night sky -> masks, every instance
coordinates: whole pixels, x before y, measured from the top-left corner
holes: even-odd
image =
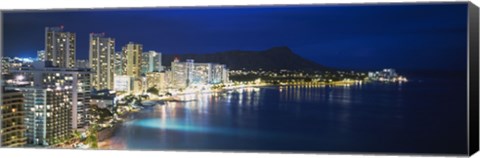
[[[288,46],[297,54],[321,64],[333,67],[359,69],[379,69],[389,67],[399,69],[424,70],[466,70],[467,34],[467,3],[423,5],[368,5],[284,6],[242,7],[176,8],[98,10],[64,11],[9,12],[3,15],[4,37],[4,56],[36,57],[36,50],[44,50],[44,27],[64,25],[65,31],[77,33],[77,59],[88,59],[88,35],[92,32],[103,32],[107,35],[116,39],[116,51],[121,50],[122,46],[131,41],[143,44],[145,51],[154,50],[169,54],[190,53],[212,53],[233,50],[262,50],[277,46]]]

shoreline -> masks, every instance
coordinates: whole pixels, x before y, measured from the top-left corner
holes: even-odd
[[[328,83],[324,82],[308,82],[296,83],[278,84],[260,83],[262,84],[241,85],[225,87],[219,89],[203,90],[194,91],[188,92],[179,92],[175,93],[175,95],[167,97],[157,97],[159,98],[144,100],[147,101],[169,101],[174,102],[185,101],[187,100],[182,100],[176,97],[182,97],[188,95],[194,94],[213,93],[219,93],[226,92],[231,90],[235,90],[245,88],[253,88],[272,87],[293,86],[323,86],[321,87],[330,86],[343,86],[360,85],[367,82],[363,81],[355,81],[351,80],[353,81],[340,81]]]
[[[100,141],[100,137],[96,137],[98,138],[97,145],[98,143],[98,149],[102,150],[106,150],[115,149],[113,150],[122,149],[126,149],[123,147],[116,147],[115,143],[116,144],[118,145],[118,143],[111,142],[116,140],[112,140],[113,135],[115,134],[115,130],[119,128],[117,127],[123,126],[121,125],[130,119],[128,117],[140,111],[141,110],[131,110],[126,112],[125,112],[118,116],[119,119],[111,126],[113,127],[106,127],[101,130],[97,131],[99,136],[100,135],[103,134],[104,138],[104,139]]]
[[[190,92],[181,92],[177,93],[173,96],[165,97],[161,97],[154,99],[150,99],[143,101],[150,101],[155,102],[153,105],[146,105],[149,106],[155,106],[156,102],[163,101],[166,102],[181,102],[187,100],[182,100],[176,97],[180,97],[193,94],[214,93],[225,93],[229,91],[234,90],[245,88],[254,88],[271,87],[294,86],[319,86],[323,87],[332,86],[343,86],[360,85],[372,82],[370,81],[339,81],[333,82],[328,83],[324,82],[305,82],[299,83],[277,84],[266,84],[268,83],[246,85],[236,86],[231,86],[223,88],[208,90],[202,90]],[[118,140],[113,140],[112,138],[115,130],[125,122],[129,120],[128,117],[142,110],[140,109],[134,109],[124,113],[118,116],[120,120],[116,122],[112,127],[108,127],[102,130],[110,130],[112,131],[110,136],[102,141],[98,141],[98,149],[108,149],[106,150],[113,149],[115,150],[120,149],[124,149],[126,148],[120,144],[122,143],[117,143]]]

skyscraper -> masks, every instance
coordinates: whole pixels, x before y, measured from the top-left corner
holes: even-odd
[[[133,90],[133,77],[124,75],[117,75],[119,76],[115,76],[115,80],[114,89],[112,90],[123,92],[131,93]]]
[[[58,27],[45,27],[45,61],[51,61],[54,66],[59,67],[70,68],[75,67],[75,59],[76,61],[75,53],[76,49],[75,42],[76,44],[75,37],[75,33],[67,32],[63,32],[63,26]]]
[[[91,79],[92,87],[98,90],[107,89],[113,89],[114,82],[115,62],[115,39],[106,37],[103,33],[101,34],[96,34],[92,33],[90,35],[89,52],[90,62],[91,72],[92,70]]]
[[[210,84],[219,84],[228,82],[228,70],[225,65],[221,64],[213,63],[195,63],[194,60],[188,59],[184,62],[180,62],[177,58],[171,63],[172,83],[172,88],[186,88],[190,86],[196,86],[196,85],[200,86]]]
[[[38,51],[37,52],[37,60],[40,61],[45,61],[45,51],[44,50],[40,50]]]
[[[175,59],[171,64],[171,68],[173,80],[172,87],[177,89],[178,88],[187,88],[193,75],[192,70],[193,72],[194,61],[190,59],[185,62],[181,62],[177,59]]]
[[[71,111],[70,110],[71,129],[84,128],[88,123],[88,111],[91,93],[90,80],[90,74],[91,72],[89,68],[65,68],[49,67],[48,62],[35,62],[32,67],[27,67],[10,71],[16,76],[23,76],[24,80],[28,83],[30,87],[41,89],[50,89],[54,90],[59,89],[66,89],[66,92],[61,92],[67,95],[67,99],[60,102],[69,104]],[[50,91],[42,92],[43,93],[50,93]],[[12,87],[18,87],[17,85]]]
[[[167,85],[166,84],[166,73],[164,72],[149,72],[146,74],[147,84],[147,89],[153,87],[159,90],[165,90]]]
[[[123,58],[122,56],[123,62],[123,73],[121,74],[126,75],[132,77],[141,77],[141,75],[142,53],[143,49],[141,44],[136,44],[132,42],[130,42],[122,48],[122,52]]]
[[[76,60],[76,64],[75,67],[78,68],[90,68],[89,60]]]
[[[28,144],[46,146],[58,144],[70,137],[72,128],[71,124],[72,112],[71,114],[72,108],[71,103],[68,96],[70,91],[67,87],[59,86],[55,88],[48,88],[38,85],[32,86],[28,84],[17,84],[6,88],[17,90],[24,94],[25,100],[26,117],[24,119],[27,128],[25,136]]]
[[[209,84],[209,82],[212,78],[212,73],[213,65],[215,65],[216,64],[208,63],[194,63],[194,67],[192,73],[192,77],[190,81],[190,84],[195,85],[204,85]]]
[[[147,51],[149,52],[144,52],[142,55],[142,74],[145,74],[149,72],[158,72],[163,71],[163,69],[161,61],[162,60],[161,56],[162,54],[158,52],[154,51]]]
[[[228,70],[225,65],[221,64],[213,64],[212,77],[210,81],[209,82],[210,84],[214,84],[225,83],[229,82],[228,75]]]
[[[116,52],[115,55],[115,62],[114,60],[115,66],[114,65],[115,69],[115,76],[119,76],[123,75],[123,61],[122,56],[123,56],[122,52]]]
[[[10,65],[10,61],[11,59],[7,57],[0,57],[1,59],[1,74],[8,74],[9,72]]]
[[[3,102],[0,106],[0,111],[2,115],[0,115],[0,147],[23,147],[26,143],[26,139],[25,134],[26,130],[26,126],[24,122],[25,112],[24,103],[24,99],[23,95],[20,91],[8,90],[3,89],[2,98],[2,102]]]

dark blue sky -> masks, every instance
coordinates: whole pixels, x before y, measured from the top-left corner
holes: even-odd
[[[121,46],[131,41],[143,44],[145,50],[154,50],[169,54],[186,53],[211,53],[232,50],[261,50],[276,46],[289,46],[295,53],[324,65],[342,68],[367,69],[378,69],[386,67],[401,69],[444,70],[466,70],[467,24],[467,3],[456,4],[402,5],[354,5],[302,6],[250,7],[178,8],[102,10],[62,11],[12,12],[4,14],[4,55],[9,56],[34,57],[37,50],[44,50],[44,27],[64,25],[66,31],[77,33],[77,58],[88,58],[88,33],[93,32],[105,32],[107,36],[115,38],[117,42],[116,50],[121,50]]]

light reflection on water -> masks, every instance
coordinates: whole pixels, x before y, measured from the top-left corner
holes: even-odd
[[[191,121],[185,120],[181,120],[167,119],[164,118],[160,119],[145,119],[131,122],[127,123],[133,126],[140,126],[149,128],[153,128],[163,130],[169,130],[185,132],[193,132],[213,134],[232,135],[250,136],[255,135],[257,131],[250,130],[246,130],[231,128],[220,127],[204,126],[197,124],[189,122]]]
[[[404,83],[400,92],[398,86],[371,86],[367,85],[336,87],[308,86],[289,86],[239,89],[221,93],[190,94],[184,97],[196,101],[184,102],[169,102],[165,105],[146,109],[138,113],[133,114],[131,120],[123,124],[116,132],[111,140],[118,140],[113,142],[122,144],[128,149],[179,150],[183,149],[194,150],[200,149],[211,150],[221,149],[230,150],[321,150],[360,151],[368,148],[377,151],[384,151],[388,148],[399,149],[403,146],[411,146],[410,150],[428,150],[432,145],[427,140],[442,138],[446,135],[459,132],[446,132],[440,135],[412,135],[412,133],[419,133],[432,130],[445,131],[444,126],[433,127],[409,126],[425,116],[420,113],[417,108],[423,108],[427,105],[445,106],[435,98],[444,98],[442,97],[419,99],[417,95],[427,93],[413,88]],[[446,113],[432,110],[428,114],[442,116]],[[444,96],[440,91],[434,91],[435,95]],[[436,147],[442,148],[444,144],[436,143]],[[383,139],[377,139],[380,135]],[[415,143],[420,141],[426,143]]]

